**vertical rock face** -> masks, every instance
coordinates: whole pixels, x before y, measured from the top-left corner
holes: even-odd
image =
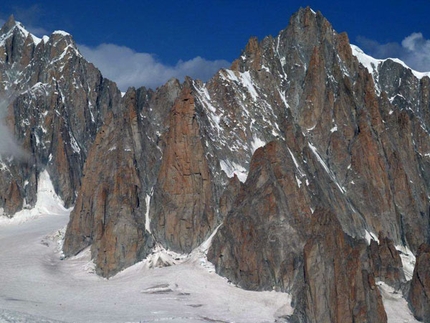
[[[233,207],[237,196],[239,193],[241,189],[242,185],[236,174],[229,180],[229,181],[219,201],[219,210],[221,219],[224,219]]]
[[[338,204],[336,214],[344,230],[352,236],[364,237],[366,230],[376,235],[381,231],[393,240],[394,245],[408,245],[413,251],[430,236],[427,230],[429,218],[428,210],[429,182],[427,172],[430,163],[426,154],[429,136],[423,112],[412,112],[425,110],[426,101],[415,97],[425,98],[427,76],[420,81],[411,73],[390,73],[381,63],[377,75],[371,74],[359,62],[360,55],[353,51],[345,34],[337,34],[323,16],[308,9],[302,9],[291,18],[289,27],[281,32],[276,38],[268,37],[259,42],[252,38],[240,58],[233,63],[231,70],[222,70],[206,84],[194,82],[196,102],[206,114],[209,123],[204,129],[211,154],[220,161],[221,168],[230,177],[236,173],[243,182],[251,157],[256,148],[276,138],[285,138],[289,147],[297,156],[299,164],[310,156],[316,161],[315,172],[302,177],[312,183],[312,177],[325,171],[337,192],[327,196],[332,204]],[[415,106],[411,109],[396,105],[397,101],[387,96],[401,82],[404,74],[411,78],[411,82],[417,85],[417,91],[407,92]],[[325,191],[329,183],[324,180],[318,183]],[[415,161],[409,164],[407,155]],[[390,91],[380,92],[382,86]],[[396,69],[406,69],[400,65]],[[385,77],[379,78],[381,72]]]
[[[149,228],[149,203],[148,203],[160,164],[160,153],[156,144],[159,139],[157,133],[165,128],[158,120],[165,118],[179,91],[179,85],[175,80],[161,87],[157,95],[143,88],[138,90],[130,89],[124,97],[122,103],[122,110],[116,114],[112,113],[98,133],[87,159],[82,180],[82,187],[79,194],[67,228],[63,250],[66,256],[73,255],[91,245],[91,253],[97,265],[97,272],[103,276],[108,277],[146,257],[153,247],[155,242]]]
[[[295,182],[295,167],[293,158],[280,142],[271,142],[266,146],[257,150],[252,159],[249,177],[240,190],[230,212],[226,217],[221,228],[213,239],[207,258],[213,263],[220,274],[227,277],[244,288],[256,290],[260,289],[267,290],[277,289],[290,292],[296,275],[295,269],[300,268],[302,250],[305,239],[305,228],[311,212],[307,205],[310,201],[305,188],[299,188]]]
[[[416,263],[412,279],[408,297],[414,316],[419,320],[427,323],[430,322],[430,245],[426,244],[422,244],[419,248],[416,258]]]
[[[151,220],[151,229],[157,239],[166,247],[175,251],[184,252],[189,252],[205,240],[214,229],[217,223],[214,195],[212,187],[212,177],[205,154],[195,108],[194,98],[189,88],[185,87],[173,106],[169,118],[170,127],[166,135],[164,152],[151,204],[150,216]]]
[[[64,32],[55,32],[40,39],[31,34],[19,23],[11,17],[0,31],[0,105],[1,115],[5,120],[9,135],[6,132],[7,148],[1,150],[0,182],[14,182],[14,186],[2,188],[0,202],[5,214],[10,216],[23,207],[31,207],[36,203],[37,179],[40,172],[46,168],[50,174],[55,189],[67,207],[74,204],[80,185],[83,165],[90,146],[108,111],[118,109],[120,94],[114,83],[104,79],[96,68],[83,59],[70,35]]]
[[[173,79],[157,90],[130,89],[122,99],[117,88],[81,57],[70,35],[60,31],[42,39],[35,38],[11,18],[0,31],[0,94],[5,101],[6,121],[14,136],[11,142],[22,147],[10,153],[14,158],[0,157],[0,205],[8,215],[36,202],[38,172],[47,167],[56,189],[67,205],[75,204],[66,233],[64,252],[69,257],[90,246],[99,274],[108,277],[146,257],[156,243],[175,251],[188,253],[204,241],[221,222],[208,253],[218,272],[243,288],[255,290],[275,290],[293,293],[294,317],[297,322],[383,322],[387,320],[375,280],[380,280],[398,289],[406,282],[397,246],[407,247],[419,253],[409,296],[416,317],[428,320],[427,245],[419,246],[430,239],[430,114],[430,77],[418,75],[403,65],[391,60],[374,60],[350,44],[346,34],[338,34],[321,14],[305,8],[292,15],[289,26],[276,37],[266,37],[262,41],[252,38],[230,69],[222,69],[207,83],[187,78],[183,84]],[[362,239],[379,234],[379,243]]]
[[[4,187],[2,191],[4,192],[3,200],[4,212],[7,214],[13,214],[22,209],[23,205],[23,198],[19,189],[19,187],[15,179],[10,178],[8,181],[4,182],[3,187]]]
[[[379,244],[374,240],[371,241],[368,248],[369,252],[369,256],[372,261],[372,267],[375,278],[386,283],[391,286],[395,287],[396,289],[400,289],[402,283],[406,282],[401,259],[399,252],[395,247],[392,240],[381,235],[379,237]]]
[[[132,265],[138,260],[145,258],[153,246],[152,236],[145,229],[145,216],[146,212],[145,197],[145,188],[139,176],[138,158],[137,153],[141,148],[140,142],[135,140],[134,135],[139,133],[135,90],[130,90],[124,98],[124,109],[120,118],[111,116],[99,132],[88,157],[82,182],[82,187],[72,214],[67,230],[63,249],[66,256],[73,255],[91,245],[91,252],[97,265],[97,272],[107,277],[117,273],[119,269]]]
[[[304,298],[296,309],[296,315],[304,314],[301,319],[306,322],[387,322],[387,318],[379,291],[375,283],[375,279],[370,260],[367,255],[367,248],[363,239],[358,241],[348,236],[342,231],[337,219],[331,212],[323,209],[317,209],[314,214],[312,225],[312,233],[304,248]],[[303,311],[300,305],[304,305]]]
[[[255,289],[277,289],[291,291],[296,294],[297,318],[304,321],[341,321],[387,321],[374,280],[382,280],[398,289],[405,280],[400,257],[394,246],[403,244],[415,250],[422,241],[427,241],[429,232],[427,160],[424,151],[428,148],[422,138],[428,138],[428,124],[410,109],[399,106],[384,92],[380,92],[381,83],[362,66],[353,54],[346,35],[336,33],[320,14],[304,8],[291,18],[290,26],[275,39],[269,37],[258,43],[252,39],[243,54],[232,66],[234,73],[227,71],[225,78],[236,84],[245,75],[249,75],[255,92],[269,102],[276,116],[272,129],[280,129],[284,140],[267,144],[265,148],[254,153],[250,166],[247,180],[213,241],[208,257],[215,265],[218,272],[244,288]],[[357,238],[363,238],[369,233],[383,232],[378,246],[374,241],[368,248]],[[383,79],[383,86],[390,89],[400,81],[395,74]],[[267,242],[272,228],[277,228],[282,239],[272,245]],[[330,221],[325,226],[316,220],[327,212]],[[284,163],[283,171],[274,171],[278,163]],[[319,230],[311,230],[304,224],[310,222]],[[299,293],[304,286],[311,290],[306,294]],[[264,122],[256,122],[255,133]],[[209,97],[213,97],[210,85],[207,89]],[[271,84],[272,92],[266,92],[267,84]],[[219,109],[220,105],[211,101],[211,106]],[[408,156],[415,161],[408,165]],[[326,210],[320,215],[314,210]],[[325,237],[334,231],[334,237]],[[411,95],[417,97],[421,90]],[[222,88],[222,82],[216,85]],[[252,105],[247,105],[252,112]]]

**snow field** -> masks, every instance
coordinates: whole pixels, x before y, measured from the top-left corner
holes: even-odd
[[[0,322],[105,322],[157,322],[161,321],[178,322],[236,322],[251,323],[274,322],[277,317],[292,314],[290,295],[276,292],[253,292],[240,289],[214,273],[213,265],[207,261],[205,255],[210,243],[209,239],[189,255],[177,255],[160,247],[147,259],[126,269],[110,279],[101,278],[94,273],[94,264],[91,259],[89,248],[74,257],[63,260],[61,249],[65,227],[69,219],[69,210],[62,209],[60,200],[56,197],[48,174],[42,172],[39,183],[38,202],[34,210],[23,210],[16,218],[10,219],[4,218],[0,223],[0,244],[2,248],[0,254]],[[173,265],[162,269],[148,264],[159,257]]]

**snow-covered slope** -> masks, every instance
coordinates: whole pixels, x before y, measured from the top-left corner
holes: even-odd
[[[430,72],[419,72],[414,70],[408,66],[401,60],[397,58],[377,59],[369,55],[365,54],[363,50],[361,50],[358,46],[351,44],[351,48],[354,56],[356,56],[360,62],[368,69],[369,73],[374,76],[378,69],[379,65],[380,65],[389,60],[399,64],[405,68],[410,70],[414,76],[420,79],[426,76],[430,77]]]
[[[183,261],[182,264],[163,268],[147,269],[147,262],[138,263],[108,280],[94,274],[88,251],[68,260],[61,260],[58,242],[62,234],[62,229],[68,220],[68,213],[60,215],[48,214],[24,223],[0,226],[0,242],[2,249],[0,256],[0,322],[157,322],[161,321],[178,322],[239,322],[248,323],[273,322],[278,317],[293,313],[289,304],[291,300],[289,294],[273,292],[250,292],[238,288],[206,268],[204,261],[197,257]]]
[[[387,323],[405,323],[420,322],[415,319],[408,306],[407,301],[403,297],[401,292],[394,289],[388,285],[382,282],[376,283],[379,287],[383,301],[385,310],[387,314]]]

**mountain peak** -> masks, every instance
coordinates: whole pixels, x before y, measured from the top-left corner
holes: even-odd
[[[17,24],[13,15],[10,15],[8,19],[5,23],[1,28],[0,30],[0,34],[5,34],[7,33],[14,28]]]
[[[90,246],[96,273],[109,277],[155,252],[158,246],[180,253],[205,252],[217,272],[242,288],[291,292],[295,312],[291,320],[303,322],[387,322],[381,297],[388,295],[379,283],[400,285],[404,283],[399,246],[412,258],[422,242],[429,242],[430,171],[430,79],[419,80],[401,65],[387,62],[379,66],[374,80],[354,56],[346,33],[338,34],[322,14],[306,7],[294,14],[289,25],[275,37],[251,38],[240,56],[229,69],[222,69],[207,83],[186,78],[182,85],[175,78],[156,90],[130,89],[122,99],[116,86],[102,77],[93,65],[78,57],[71,35],[60,31],[53,32],[47,41],[35,49],[20,22],[1,29],[0,50],[4,50],[5,63],[0,62],[1,86],[26,91],[9,104],[10,124],[32,159],[23,166],[0,160],[0,206],[8,215],[37,202],[38,176],[43,168],[49,171],[53,185],[68,207],[75,203],[65,235],[63,251],[67,258]],[[370,242],[381,231],[380,244]],[[419,289],[410,296],[423,298]]]
[[[0,30],[0,36],[3,40],[10,37],[16,33],[21,34],[21,36],[24,40],[28,37],[31,36],[32,39],[35,45],[39,44],[41,41],[41,39],[37,37],[28,31],[23,24],[18,21],[17,22],[12,14],[8,19],[7,21]]]
[[[10,29],[16,24],[16,22],[13,14],[11,15],[10,15],[6,23],[5,24],[6,28],[7,26],[9,30]]]
[[[317,15],[317,12],[310,7],[308,6],[304,8],[300,8],[298,11],[298,13],[310,13],[314,15]]]
[[[63,36],[70,36],[71,38],[71,34],[65,31],[61,30],[56,30],[51,34],[57,34]]]

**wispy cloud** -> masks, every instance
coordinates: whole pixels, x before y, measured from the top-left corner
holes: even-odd
[[[368,54],[376,58],[386,58],[390,57],[394,58],[398,58],[405,62],[409,66],[415,70],[423,72],[430,71],[430,41],[424,37],[422,33],[413,33],[402,40],[401,44],[394,42],[382,44],[376,41],[363,37],[358,37],[357,40],[358,45]]]
[[[137,87],[144,86],[154,88],[163,84],[173,77],[183,80],[185,76],[188,76],[206,81],[218,71],[221,67],[227,67],[231,64],[224,60],[218,60],[210,61],[199,56],[187,61],[180,60],[173,66],[162,63],[153,54],[137,52],[127,47],[110,44],[102,44],[94,48],[83,45],[78,45],[83,56],[101,70],[102,74],[106,77],[116,82],[119,88],[124,91],[131,86]]]
[[[40,37],[47,35],[51,34],[50,33],[48,30],[42,27],[40,27],[29,25],[31,26],[25,26],[28,31],[32,33],[32,34],[37,36]]]
[[[4,98],[0,98],[0,139],[1,137],[0,144],[0,157],[8,158],[11,157],[22,159],[27,158],[28,154],[24,152],[24,151],[17,142],[12,132],[8,127],[6,123],[6,117],[8,104],[8,100]]]

